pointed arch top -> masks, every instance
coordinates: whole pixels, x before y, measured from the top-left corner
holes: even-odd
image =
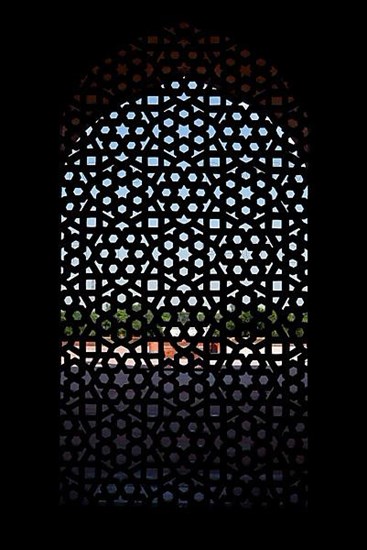
[[[307,115],[297,102],[288,83],[284,80],[277,69],[265,59],[254,54],[245,47],[218,33],[203,31],[184,21],[176,26],[167,26],[157,32],[153,32],[130,43],[91,69],[81,80],[78,88],[64,112],[61,125],[61,151],[69,151],[82,132],[90,123],[112,107],[122,103],[134,95],[155,87],[165,81],[184,76],[205,81],[229,95],[242,99],[254,105],[259,110],[264,110],[285,128],[299,146],[299,150],[308,151],[308,131]]]

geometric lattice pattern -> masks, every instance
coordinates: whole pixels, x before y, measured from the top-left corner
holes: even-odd
[[[306,507],[307,500],[307,224],[305,209],[307,200],[305,144],[272,112],[192,75],[187,70],[101,112],[66,145],[62,192],[62,250],[60,503],[175,506]]]

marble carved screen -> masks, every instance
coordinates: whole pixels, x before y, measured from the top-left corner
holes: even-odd
[[[62,156],[60,394],[60,503],[160,507],[305,507],[307,503],[307,190],[307,119],[275,67],[228,39],[183,24],[135,41],[92,70],[82,81],[64,115],[62,125]]]

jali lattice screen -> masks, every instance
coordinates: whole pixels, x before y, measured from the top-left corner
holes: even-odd
[[[306,276],[307,256],[306,181],[307,151],[305,118],[275,68],[221,37],[207,35],[184,24],[140,40],[90,72],[66,112],[63,124],[62,247],[60,503],[171,506],[305,507],[307,500],[307,370],[307,297]]]

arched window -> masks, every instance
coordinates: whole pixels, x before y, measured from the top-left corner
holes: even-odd
[[[65,114],[63,125],[62,229],[61,442],[61,502],[88,504],[202,506],[306,506],[307,291],[307,222],[305,208],[307,197],[307,130],[302,112],[274,67],[220,36],[207,35],[185,24],[161,34],[149,36],[90,71]]]

